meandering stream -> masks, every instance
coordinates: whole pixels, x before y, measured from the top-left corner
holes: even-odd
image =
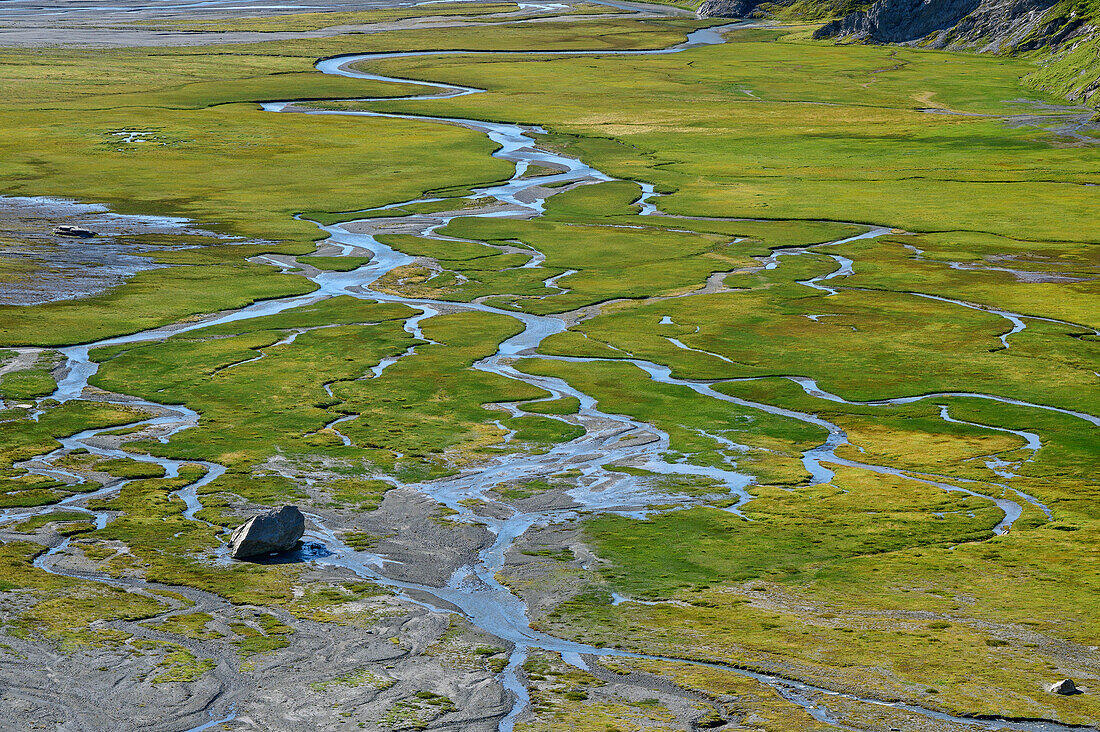
[[[598,410],[595,399],[560,379],[524,374],[513,367],[515,358],[535,354],[543,339],[567,329],[562,317],[533,315],[479,304],[404,297],[372,289],[381,277],[417,260],[380,242],[373,233],[391,219],[367,219],[322,227],[344,255],[365,251],[372,256],[367,264],[348,272],[320,272],[309,277],[319,288],[310,294],[266,301],[185,326],[170,326],[60,350],[67,360],[67,373],[51,398],[61,401],[93,398],[85,390],[98,367],[88,356],[92,350],[106,346],[153,341],[218,324],[275,314],[340,295],[408,305],[419,313],[406,322],[406,330],[420,336],[419,323],[443,311],[479,311],[515,318],[525,330],[503,342],[495,354],[476,363],[473,368],[541,387],[555,398],[574,397],[580,401],[579,413],[566,419],[584,427],[585,435],[538,455],[515,453],[502,456],[474,472],[409,486],[457,512],[453,519],[485,523],[495,538],[473,563],[458,570],[442,588],[386,577],[384,557],[349,548],[319,516],[312,517],[301,559],[346,570],[394,589],[411,601],[436,609],[461,613],[476,626],[514,645],[501,679],[516,701],[498,729],[510,732],[529,699],[518,671],[532,648],[557,652],[568,662],[585,668],[585,657],[659,658],[564,640],[531,629],[525,603],[496,579],[511,544],[529,528],[577,517],[580,512],[612,512],[641,517],[655,497],[639,477],[606,469],[613,463],[634,465],[659,474],[708,477],[728,487],[735,514],[748,499],[752,479],[732,465],[709,467],[666,461],[662,456],[669,448],[669,435],[651,425]],[[493,156],[516,164],[516,174],[507,182],[474,190],[469,198],[490,198],[499,203],[490,213],[475,209],[444,215],[425,215],[421,236],[447,240],[434,232],[456,215],[530,218],[541,214],[552,184],[589,184],[614,179],[574,158],[537,148],[531,135],[538,129],[476,120],[352,110],[305,109],[287,101],[264,103],[269,112],[378,117],[460,125],[481,132],[500,146]],[[829,465],[849,466],[900,477],[993,501],[1005,514],[995,531],[1007,531],[1029,501],[1050,517],[1050,510],[1034,498],[1002,485],[1003,495],[994,497],[958,484],[979,485],[952,477],[925,475],[838,457],[836,450],[851,443],[841,427],[819,416],[726,395],[713,387],[722,381],[676,379],[666,365],[624,357],[655,382],[688,388],[705,397],[814,425],[828,433],[824,443],[806,451],[801,458],[814,483],[830,482],[834,474]],[[569,508],[522,510],[494,499],[487,491],[503,482],[541,477],[573,469],[581,475]],[[419,85],[434,91],[416,99],[426,101],[478,93],[480,89],[382,76],[352,69],[361,62],[399,57],[469,53],[460,50],[407,53],[350,55],[322,61],[316,65],[322,73]],[[824,723],[846,730],[822,700],[837,692],[765,674],[714,665],[761,681]],[[61,440],[62,448],[34,460],[34,472],[49,474],[51,462],[75,449],[157,463],[173,478],[187,462],[102,447],[95,437],[116,428],[85,431]],[[199,415],[190,409],[99,393],[94,398],[152,410],[158,415],[134,424],[162,426],[161,441],[198,423]],[[911,705],[889,705],[925,717],[981,728],[1065,732],[1073,728],[1049,722],[1013,722],[956,717]],[[654,51],[535,52],[531,55],[620,55],[665,54],[723,42],[722,32],[733,25],[694,31],[683,44]],[[1051,410],[1100,425],[1100,417],[981,393],[903,397],[860,404],[903,404],[938,396],[968,396]],[[205,462],[206,473],[200,480],[175,492],[186,504],[185,518],[194,520],[201,506],[197,490],[225,471],[220,465]],[[52,506],[3,514],[1,523],[60,508],[79,509],[86,500],[119,490],[123,482],[98,491],[74,496]],[[833,254],[838,270],[802,283],[833,294],[835,281],[853,272],[852,261]],[[854,403],[823,391],[810,379],[790,376],[809,396],[850,405]],[[779,252],[761,262],[764,267],[778,266],[779,257],[814,253],[827,244]],[[642,214],[659,214],[652,185],[642,184]],[[56,573],[55,558],[68,546],[64,543],[38,558],[36,566]],[[372,368],[375,378],[400,358],[413,357],[415,347]],[[493,504],[495,518],[474,512],[470,498]],[[542,164],[562,172],[524,178],[529,167]],[[1033,452],[1041,448],[1037,435],[1002,429],[1022,437]],[[110,520],[107,513],[90,511],[98,527]],[[677,501],[691,506],[693,498],[661,496],[660,502]],[[529,266],[541,266],[543,254],[532,251]],[[887,230],[873,229],[854,238],[878,236]],[[390,204],[385,209],[436,199]],[[876,699],[859,699],[870,704],[888,704]],[[354,415],[330,422],[330,429]],[[943,420],[957,422],[942,408]],[[611,359],[561,359],[587,362]],[[714,436],[717,445],[733,445]]]

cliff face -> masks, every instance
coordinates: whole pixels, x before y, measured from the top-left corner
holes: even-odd
[[[1023,80],[1026,85],[1100,107],[1100,0],[830,0],[707,0],[699,8],[699,15],[730,17],[838,17],[816,31],[813,37],[851,42],[906,44],[923,47],[998,53],[1033,52],[1040,66]]]
[[[925,47],[999,53],[1037,51],[1038,69],[1024,78],[1025,84],[1095,106],[1100,103],[1100,47],[1100,10],[1092,0],[877,0],[868,10],[849,14],[820,28],[813,37],[877,43],[902,43]]]
[[[706,0],[698,7],[697,14],[701,17],[723,17],[734,18],[749,17],[756,8],[757,4],[756,0]]]
[[[877,0],[868,10],[847,15],[824,26],[815,33],[815,38],[837,38],[884,43],[917,43],[925,47],[966,49],[997,52],[1024,50],[1059,44],[1087,27],[1082,17],[1073,22],[1057,10],[1058,0]]]
[[[1083,27],[1085,16],[1069,5],[1073,0],[865,0],[705,0],[697,12],[702,17],[766,17],[837,18],[817,31],[815,38],[833,38],[876,43],[912,43],[939,48],[965,48],[985,51],[1024,50],[1060,42]],[[1090,0],[1076,0],[1087,7]]]
[[[727,17],[734,18],[757,17],[776,17],[786,19],[811,20],[824,20],[848,15],[860,10],[866,10],[874,0],[705,0],[699,7],[697,12],[700,17]]]

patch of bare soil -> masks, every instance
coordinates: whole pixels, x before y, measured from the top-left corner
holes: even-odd
[[[45,197],[0,197],[0,275],[5,283],[0,293],[0,305],[28,305],[90,296],[119,284],[137,272],[162,267],[143,253],[174,246],[197,246],[224,237],[193,227],[187,220],[169,217],[125,215],[111,212],[105,206]],[[94,237],[84,238],[59,234],[54,230],[65,225],[82,227],[96,233]]]

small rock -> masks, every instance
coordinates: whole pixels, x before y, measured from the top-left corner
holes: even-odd
[[[1049,689],[1050,693],[1062,695],[1071,695],[1076,693],[1077,689],[1073,681],[1069,679],[1064,679],[1052,685]]]
[[[279,509],[254,516],[233,531],[230,540],[231,555],[238,559],[290,550],[294,548],[304,532],[305,517],[296,506],[285,506]]]
[[[79,226],[71,225],[60,225],[54,228],[53,233],[57,235],[81,238],[90,238],[96,236],[96,232]]]

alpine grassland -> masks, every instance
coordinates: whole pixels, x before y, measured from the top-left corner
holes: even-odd
[[[811,40],[818,21],[862,4],[776,3],[777,21],[747,23],[583,3],[441,3],[376,9],[142,18],[111,31],[194,35],[195,44],[0,47],[0,215],[33,198],[37,214],[0,224],[0,276],[12,299],[33,280],[53,295],[0,308],[0,685],[29,699],[19,718],[74,722],[79,704],[42,679],[50,667],[90,695],[125,688],[101,713],[115,722],[162,702],[183,730],[224,718],[224,728],[317,729],[496,729],[506,717],[518,730],[835,729],[959,730],[973,717],[1100,725],[1100,504],[1098,440],[1100,152],[1063,96],[1081,92],[1039,53],[992,55]],[[303,510],[306,532],[289,551],[244,562],[232,557],[230,533],[251,516],[291,503]],[[57,252],[114,253],[149,263],[81,297],[65,296],[76,275],[50,264]],[[170,233],[105,233],[79,242],[52,229],[81,222],[63,200],[173,224]],[[320,58],[382,53],[327,74],[314,68]],[[703,28],[725,39],[678,51]],[[1082,694],[1049,693],[1061,678],[1074,679]]]

